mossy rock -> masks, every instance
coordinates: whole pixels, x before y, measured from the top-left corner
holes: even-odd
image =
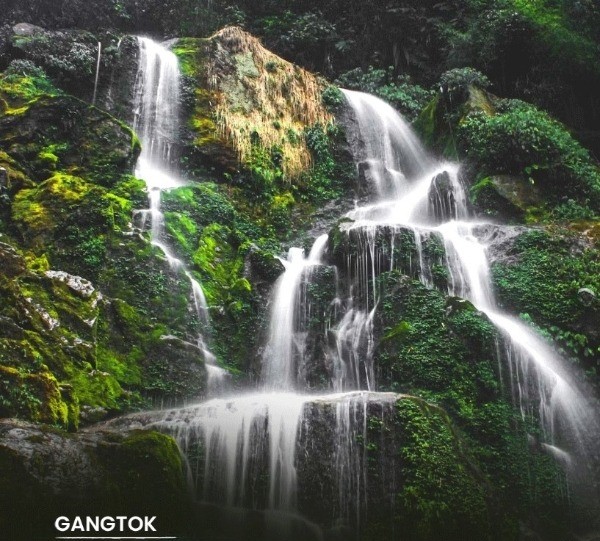
[[[183,462],[174,439],[158,433],[143,431],[124,434],[95,431],[79,435],[69,435],[49,428],[13,420],[1,420],[0,425],[0,528],[12,540],[46,539],[55,535],[54,522],[57,516],[137,516],[156,516],[155,527],[167,536],[185,533],[189,508]]]
[[[120,383],[129,381],[128,373],[119,372],[113,366],[97,364],[101,354],[107,350],[98,347],[98,322],[104,312],[102,296],[84,279],[61,272],[49,271],[41,274],[21,269],[20,274],[10,279],[0,276],[0,317],[3,322],[0,332],[0,363],[3,367],[3,397],[2,416],[17,416],[73,429],[78,426],[80,409],[98,408],[105,412],[121,410],[129,405]],[[25,260],[16,251],[3,251],[18,262],[20,269],[26,268]],[[137,367],[133,363],[131,371]],[[137,360],[133,356],[128,360]]]
[[[600,335],[598,331],[599,307],[597,303],[585,304],[577,293],[583,288],[600,291],[599,274],[600,254],[592,239],[568,228],[548,227],[550,228],[525,231],[514,237],[495,254],[492,266],[492,276],[499,303],[505,308],[520,314],[539,326],[545,333],[555,340],[564,353],[577,360],[588,372],[591,380],[595,385],[599,384]]]
[[[539,189],[535,184],[525,178],[506,175],[497,175],[481,179],[470,188],[470,195],[471,201],[482,214],[511,223],[533,222],[544,214],[544,201]]]
[[[49,96],[43,95],[30,102],[22,114],[0,115],[0,140],[6,150],[24,169],[28,176],[37,181],[45,180],[56,170],[68,171],[71,175],[82,176],[87,180],[106,187],[113,187],[123,174],[131,172],[140,149],[139,142],[130,128],[105,112],[73,97],[67,96]]]
[[[414,123],[415,129],[429,148],[433,149],[447,158],[453,160],[457,160],[459,150],[457,146],[456,133],[457,127],[463,118],[472,113],[479,113],[487,115],[494,114],[495,110],[493,103],[493,96],[482,89],[470,84],[464,93],[460,93],[461,99],[454,99],[447,93],[439,92],[422,111]]]
[[[359,479],[349,474],[345,483],[339,484],[337,459],[338,445],[334,429],[339,404],[333,399],[307,403],[304,422],[299,436],[298,471],[298,502],[300,511],[316,523],[322,524],[327,539],[337,539],[336,535],[359,535],[361,539],[393,539],[398,531],[410,533],[411,539],[427,541],[439,539],[492,539],[493,520],[488,505],[493,489],[479,472],[473,456],[448,417],[442,410],[414,397],[398,397],[393,400],[374,397],[349,405],[349,430],[358,450],[352,466],[363,473]],[[349,507],[337,509],[339,497]],[[343,520],[335,520],[336,514],[342,514]]]

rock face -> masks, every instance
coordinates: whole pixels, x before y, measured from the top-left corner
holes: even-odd
[[[597,348],[600,344],[600,335],[597,324],[600,308],[592,295],[597,283],[598,250],[594,242],[569,228],[555,226],[541,229],[502,228],[505,232],[492,240],[489,250],[493,260],[492,271],[499,302],[505,307],[520,313],[527,314],[539,325],[548,329],[554,338],[567,347],[570,353],[576,357],[581,365],[587,368],[598,365],[599,359]],[[552,280],[540,280],[540,276],[552,276]],[[574,340],[568,337],[572,334],[580,336]]]
[[[130,129],[109,115],[77,99],[70,97],[41,97],[34,102],[27,105],[16,114],[5,115],[0,118],[0,139],[6,152],[20,163],[25,164],[28,175],[37,181],[45,180],[55,170],[68,170],[72,176],[84,176],[90,181],[106,187],[114,183],[120,174],[132,172],[139,148],[134,135]],[[100,147],[96,144],[99,139],[109,143],[111,148]],[[88,149],[85,153],[80,152],[81,147]]]
[[[55,537],[54,522],[58,516],[85,516],[120,515],[157,516],[156,525],[165,534],[175,534],[182,531],[183,517],[189,512],[186,503],[186,486],[182,461],[174,440],[161,434],[143,431],[124,434],[93,432],[75,436],[67,435],[53,429],[15,420],[1,420],[0,428],[0,529],[7,538],[16,541]]]
[[[0,276],[1,315],[5,323],[0,331],[2,349],[0,386],[6,397],[0,408],[3,416],[19,416],[75,430],[80,421],[90,422],[145,401],[161,400],[168,394],[172,402],[202,395],[206,379],[202,355],[164,346],[159,336],[177,330],[185,334],[189,322],[183,319],[188,304],[186,286],[143,238],[129,234],[133,209],[148,206],[141,182],[131,176],[140,145],[132,130],[111,115],[72,96],[66,96],[30,65],[24,64],[23,71],[0,75],[0,94],[3,109],[0,115],[0,139],[4,150],[0,155],[6,180],[1,189],[0,220],[2,272]],[[173,292],[162,302],[159,290]]]
[[[325,109],[320,98],[325,83],[312,74],[278,57],[265,49],[256,38],[237,27],[226,27],[207,40],[182,40],[175,46],[188,60],[195,49],[196,61],[202,57],[204,65],[196,66],[196,77],[206,78],[201,86],[204,94],[209,94],[215,113],[208,116],[201,109],[204,99],[196,102],[196,121],[193,126],[198,136],[210,139],[223,138],[227,145],[235,150],[240,162],[245,163],[251,159],[253,145],[259,144],[268,149],[278,144],[282,171],[286,177],[293,178],[308,168],[311,163],[311,155],[298,129],[316,124],[326,126],[333,121],[333,116]],[[210,123],[209,117],[213,118],[214,126],[210,131]]]

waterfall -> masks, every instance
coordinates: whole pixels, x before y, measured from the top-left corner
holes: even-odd
[[[504,336],[506,358],[517,385],[515,397],[524,419],[528,408],[539,401],[538,415],[542,429],[552,448],[567,436],[567,441],[576,445],[574,451],[581,457],[587,455],[586,442],[590,443],[589,435],[595,436],[597,422],[592,408],[582,393],[572,381],[565,362],[548,344],[529,327],[517,318],[501,313],[497,307],[491,287],[491,281],[485,245],[478,240],[474,233],[478,223],[458,222],[451,221],[436,228],[445,241],[447,264],[450,273],[449,294],[470,299],[477,308],[486,314]],[[556,432],[559,424],[563,434]]]
[[[493,322],[503,336],[507,361],[516,386],[513,396],[523,415],[533,412],[534,404],[538,404],[536,413],[547,441],[542,443],[556,455],[567,456],[573,452],[581,465],[597,442],[598,424],[594,410],[569,373],[567,363],[531,328],[517,318],[501,312],[498,308],[493,294],[485,243],[477,237],[477,231],[487,225],[470,220],[466,196],[459,177],[457,164],[437,163],[426,157],[423,150],[408,133],[410,129],[388,105],[375,97],[350,91],[343,91],[358,123],[360,138],[364,145],[354,150],[357,160],[368,160],[373,174],[366,179],[375,184],[379,197],[374,203],[358,207],[346,215],[353,220],[346,231],[359,230],[366,241],[362,262],[355,271],[364,284],[375,282],[377,257],[374,232],[381,228],[406,228],[414,231],[419,257],[419,277],[425,285],[432,287],[430,270],[424,262],[420,243],[424,235],[438,235],[443,241],[446,253],[445,263],[450,275],[448,294],[468,299]],[[399,171],[399,156],[412,166],[407,174],[390,175],[389,171]],[[351,334],[357,337],[362,331],[360,323],[354,325]],[[381,189],[384,181],[398,184]],[[562,458],[563,464],[572,464],[576,461]],[[365,263],[371,260],[371,268]]]
[[[216,359],[209,349],[205,339],[205,334],[209,329],[208,307],[202,287],[182,261],[176,257],[168,243],[165,227],[164,215],[161,210],[161,195],[163,191],[183,186],[185,182],[178,177],[175,150],[179,127],[178,123],[179,115],[180,72],[177,57],[166,48],[148,38],[138,37],[139,60],[134,92],[134,129],[140,138],[142,149],[136,165],[135,175],[145,181],[149,193],[150,209],[139,211],[144,226],[149,219],[151,242],[162,251],[172,270],[180,273],[189,280],[192,291],[192,306],[200,324],[200,331],[197,337],[197,346],[204,358],[207,371],[209,392],[224,388],[228,377],[227,371],[216,365]]]
[[[430,170],[430,159],[407,122],[388,104],[372,96],[353,91],[344,90],[344,94],[354,113],[363,147],[356,157],[367,166],[375,184],[377,198],[381,200],[391,199],[396,200],[403,195],[410,186],[407,180]]]
[[[586,447],[585,426],[594,426],[591,410],[559,356],[531,329],[516,318],[498,311],[491,286],[486,246],[479,231],[484,225],[471,220],[457,164],[438,162],[428,155],[404,119],[391,107],[375,97],[355,92],[343,91],[354,114],[359,143],[353,149],[359,173],[371,189],[369,200],[347,213],[339,232],[356,241],[356,254],[349,256],[345,267],[351,282],[345,290],[339,282],[329,327],[323,330],[328,340],[325,358],[330,377],[324,393],[310,395],[303,374],[307,361],[305,349],[310,315],[306,292],[318,269],[330,265],[327,234],[317,238],[307,257],[302,248],[292,247],[282,261],[285,270],[274,285],[269,306],[269,324],[262,360],[261,380],[257,388],[237,396],[223,396],[223,375],[201,334],[197,346],[204,352],[212,388],[217,397],[203,403],[150,415],[140,414],[131,421],[173,434],[185,456],[198,501],[226,507],[228,518],[233,507],[263,511],[268,521],[276,515],[275,538],[286,538],[281,516],[287,516],[287,528],[298,518],[303,482],[300,472],[310,470],[311,461],[331,461],[331,479],[323,481],[334,494],[329,526],[350,526],[358,537],[371,490],[383,490],[387,496],[394,494],[395,471],[380,471],[377,488],[370,484],[367,457],[370,420],[394,415],[394,407],[401,395],[378,392],[373,364],[375,316],[383,297],[376,284],[378,273],[396,268],[397,251],[380,252],[381,231],[386,231],[393,237],[412,231],[416,256],[407,263],[411,274],[428,287],[435,287],[430,257],[422,246],[434,237],[442,240],[446,254],[434,263],[445,263],[449,273],[448,294],[465,297],[490,318],[504,336],[505,356],[518,384],[513,395],[524,416],[529,414],[534,403],[547,440],[540,444],[567,468],[586,454],[573,449],[573,440]],[[204,328],[208,326],[208,313],[202,287],[168,246],[161,206],[161,192],[184,184],[177,176],[174,153],[177,134],[179,72],[176,57],[164,47],[140,37],[140,61],[136,85],[135,127],[144,147],[135,173],[146,180],[150,196],[150,208],[140,214],[149,224],[152,242],[161,249],[174,270],[181,272],[192,284],[193,305]],[[397,448],[385,448],[383,434],[381,454],[397,457]]]
[[[298,333],[298,325],[302,278],[307,278],[306,274],[313,267],[320,264],[322,255],[328,239],[328,235],[322,235],[315,242],[308,257],[304,257],[304,251],[299,248],[290,248],[287,260],[281,260],[286,269],[275,285],[270,320],[269,339],[263,357],[263,379],[266,386],[271,389],[294,389],[297,385],[297,376],[302,367],[303,352],[302,333]]]

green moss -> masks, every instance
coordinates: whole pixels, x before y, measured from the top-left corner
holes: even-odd
[[[162,203],[165,210],[182,214],[194,222],[198,227],[208,225],[212,223],[231,223],[237,218],[234,207],[219,185],[208,182],[171,190],[163,195]]]
[[[444,413],[419,401],[408,399],[402,399],[396,403],[396,420],[402,432],[399,454],[402,466],[402,490],[396,495],[395,526],[402,531],[410,531],[412,539],[419,540],[438,539],[441,534],[446,539],[465,539],[480,540],[493,538],[486,494],[489,488],[471,463],[472,458],[467,456]]]
[[[202,62],[199,62],[199,57],[202,58],[202,41],[195,38],[179,38],[171,50],[178,57],[180,68],[183,74],[187,76],[194,77],[198,76],[198,70],[202,67]]]
[[[96,363],[98,370],[112,374],[119,383],[131,387],[140,387],[142,382],[140,363],[145,357],[144,353],[138,345],[133,345],[131,349],[126,355],[122,356],[111,350],[104,347],[98,347],[96,355]]]
[[[196,252],[193,257],[194,263],[207,279],[205,280],[207,297],[209,304],[223,306],[239,305],[251,290],[251,284],[242,276],[244,263],[244,257],[232,230],[225,226],[217,224],[211,224],[203,229]]]
[[[548,231],[538,230],[523,233],[516,240],[512,248],[513,258],[510,262],[499,261],[492,266],[492,274],[495,288],[502,305],[518,313],[527,314],[534,322],[543,327],[548,334],[558,341],[568,354],[578,357],[580,362],[594,374],[598,373],[599,344],[596,331],[587,323],[597,318],[598,305],[585,306],[580,300],[577,293],[580,288],[589,288],[596,292],[600,291],[600,256],[597,249],[591,246],[580,245],[577,236],[565,229],[553,229]]]
[[[39,159],[46,162],[49,169],[55,169],[59,161],[59,157],[58,154],[62,151],[66,150],[67,145],[63,143],[64,144],[59,144],[49,145],[43,148],[38,154]]]
[[[67,428],[74,429],[78,426],[79,406],[77,400],[70,397],[63,397],[59,384],[53,374],[44,367],[37,373],[29,373],[24,370],[0,365],[0,417],[17,417]],[[6,344],[0,344],[0,349],[5,349]]]
[[[13,207],[13,219],[24,228],[30,229],[34,235],[41,233],[50,233],[65,214],[82,200],[85,195],[90,192],[91,186],[83,179],[62,173],[57,173],[46,181],[36,188],[22,190],[16,195]]]
[[[39,181],[45,180],[55,171],[63,171],[109,188],[119,181],[122,175],[131,171],[139,151],[139,143],[131,129],[107,113],[71,96],[44,94],[27,104],[27,108],[19,116],[3,115],[0,124],[0,140],[12,157],[22,164],[28,176]]]
[[[452,381],[451,390],[447,396],[446,405],[453,412],[469,412],[478,400],[477,371],[484,363],[494,366],[494,353],[490,345],[493,341],[494,329],[480,314],[453,310],[447,316],[445,299],[441,294],[393,273],[385,273],[381,279],[381,287],[387,292],[383,299],[380,320],[383,337],[377,359],[383,379],[392,389],[417,394],[421,391],[440,393],[440,398],[449,387],[448,382]],[[402,314],[402,321],[397,321],[396,314]],[[461,400],[457,402],[453,396],[461,396]],[[452,332],[455,327],[461,332]]]
[[[91,370],[76,370],[68,380],[73,387],[74,394],[77,398],[80,404],[92,407],[99,407],[111,410],[119,410],[119,400],[123,393],[122,388],[114,376],[108,373],[89,369]]]
[[[4,73],[0,75],[0,100],[4,102],[4,114],[13,115],[21,115],[29,109],[29,106],[42,96],[49,95],[59,95],[60,91],[53,86],[43,73],[35,75],[25,75],[21,73],[15,73],[9,69]]]
[[[525,426],[518,411],[511,404],[511,398],[504,392],[495,352],[496,330],[489,320],[463,299],[445,298],[441,293],[426,288],[420,283],[394,271],[382,273],[377,284],[385,291],[376,315],[377,343],[374,361],[378,371],[378,382],[381,388],[404,392],[425,398],[428,402],[442,406],[459,430],[482,477],[495,486],[498,528],[507,528],[506,538],[515,536],[515,519],[526,508],[536,513],[555,514],[560,523],[561,482],[557,484],[558,467],[555,463],[547,470],[544,455],[531,455],[528,449]],[[426,513],[429,506],[419,507],[418,488],[414,494],[406,493],[406,503],[414,513],[417,508]],[[421,458],[432,461],[429,465],[423,463],[414,471],[419,472],[418,479],[426,483],[427,477],[420,477],[420,472],[438,466],[438,454]],[[523,479],[522,470],[539,468],[540,478]],[[548,493],[547,498],[532,493],[532,483],[540,483]],[[529,432],[536,424],[536,419],[527,419]],[[437,519],[429,517],[422,525],[435,524]],[[418,441],[416,445],[414,460],[420,460]],[[544,480],[546,475],[553,476],[553,484]],[[434,535],[425,530],[418,535]],[[423,453],[428,438],[423,438]],[[472,506],[464,501],[464,510]],[[432,483],[430,495],[435,495]]]

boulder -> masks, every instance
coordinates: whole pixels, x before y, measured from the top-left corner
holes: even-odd
[[[530,215],[534,215],[543,203],[543,197],[538,187],[523,177],[507,175],[494,175],[480,180],[471,187],[470,192],[471,199],[476,208],[481,214],[490,216],[510,222],[522,222]]]
[[[186,486],[183,464],[175,442],[169,436],[147,431],[121,433],[96,431],[77,434],[67,434],[55,429],[12,419],[0,420],[0,531],[11,541],[55,538],[54,521],[59,516],[113,516],[120,515],[157,516],[155,524],[164,535],[173,535],[184,530],[182,517],[187,513]]]
[[[14,25],[12,30],[16,36],[28,37],[36,35],[45,33],[47,31],[43,28],[29,23],[19,23]]]

